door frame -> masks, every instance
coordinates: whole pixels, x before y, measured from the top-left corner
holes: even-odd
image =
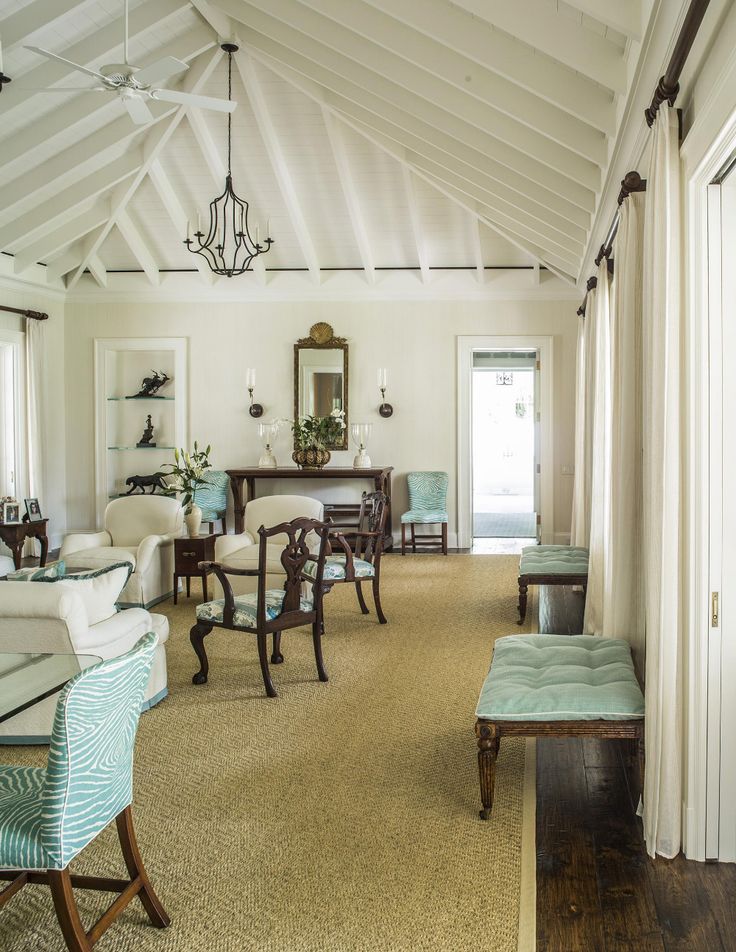
[[[539,464],[541,471],[541,541],[545,544],[554,543],[554,457],[553,434],[553,336],[525,335],[506,336],[494,335],[470,336],[458,335],[457,343],[457,544],[460,549],[472,547],[472,353],[477,350],[512,350],[517,349],[536,350],[540,364],[539,381],[540,446]]]

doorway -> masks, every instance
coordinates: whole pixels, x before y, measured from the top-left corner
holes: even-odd
[[[521,539],[528,545],[537,538],[538,481],[537,477],[538,425],[536,403],[536,380],[538,355],[536,350],[494,350],[473,352],[472,369],[472,472],[473,546],[486,539]]]

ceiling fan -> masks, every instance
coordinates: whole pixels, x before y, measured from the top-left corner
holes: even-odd
[[[153,120],[154,116],[146,100],[155,100],[232,113],[237,105],[236,101],[222,99],[162,88],[157,88],[157,84],[189,68],[186,63],[171,56],[164,57],[145,67],[139,68],[128,63],[128,0],[124,0],[124,63],[101,66],[98,70],[93,70],[39,47],[29,46],[24,47],[47,58],[65,64],[96,79],[101,84],[90,88],[66,87],[50,87],[46,92],[114,92],[122,102],[134,124],[144,125]]]

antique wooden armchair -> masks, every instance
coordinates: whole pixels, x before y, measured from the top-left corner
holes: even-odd
[[[322,657],[321,638],[323,627],[322,599],[324,594],[323,575],[328,538],[329,524],[315,519],[302,517],[269,528],[259,527],[259,556],[257,569],[238,568],[214,562],[199,562],[199,570],[213,569],[226,597],[201,604],[196,609],[197,621],[190,633],[190,641],[200,662],[200,669],[192,678],[194,685],[207,683],[209,666],[203,640],[215,627],[255,634],[265,690],[269,698],[277,696],[269,671],[266,636],[273,634],[272,664],[282,663],[284,659],[280,649],[281,633],[285,630],[311,624],[315,656],[319,680],[324,682],[328,680]],[[267,589],[269,540],[279,536],[286,537],[280,559],[286,578],[282,589]],[[235,596],[228,578],[232,576],[258,576],[258,590],[253,593]],[[311,587],[311,596],[303,593],[304,583]],[[310,575],[306,571],[307,566],[314,567]]]
[[[363,614],[369,613],[362,590],[362,582],[371,582],[377,617],[381,624],[388,622],[383,612],[380,599],[380,569],[384,540],[385,526],[388,513],[388,498],[381,490],[370,493],[363,492],[357,528],[353,525],[334,524],[330,526],[329,552],[325,560],[322,586],[328,591],[333,584],[346,582],[355,584],[359,604]],[[316,570],[315,565],[308,565],[305,571],[309,576]],[[352,546],[341,529],[349,529],[352,542]],[[334,549],[342,550],[336,555]]]

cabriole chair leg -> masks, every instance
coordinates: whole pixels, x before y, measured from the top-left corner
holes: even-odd
[[[376,611],[377,616],[380,624],[386,624],[387,620],[383,612],[380,600],[379,579],[378,577],[374,577],[372,584],[372,588]]]
[[[275,631],[273,634],[273,649],[271,657],[271,663],[276,664],[284,663],[284,657],[280,650],[281,640],[281,632]]]
[[[268,697],[274,698],[278,696],[271,679],[268,663],[267,640],[267,635],[264,633],[256,635],[257,641],[259,658],[265,689]]]
[[[369,614],[369,610],[365,601],[362,589],[362,585],[360,581],[356,581],[355,586],[359,605],[363,614]]]
[[[326,683],[329,679],[324,665],[322,653],[321,640],[321,632],[322,626],[320,620],[316,620],[312,627],[313,641],[315,657],[319,680]]]
[[[207,682],[208,678],[208,660],[204,646],[204,639],[212,630],[212,626],[196,624],[190,631],[190,641],[200,663],[200,670],[193,676],[192,681],[195,684],[203,684]]]

